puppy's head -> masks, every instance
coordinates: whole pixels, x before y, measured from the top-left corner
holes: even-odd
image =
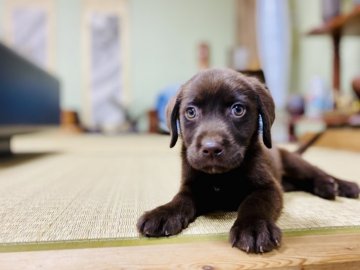
[[[170,148],[176,144],[180,130],[186,150],[186,157],[191,166],[196,169],[211,174],[227,172],[239,166],[244,159],[246,151],[258,132],[260,115],[263,123],[262,139],[265,145],[271,149],[271,134],[270,129],[275,117],[273,100],[268,90],[256,79],[228,69],[210,69],[197,74],[182,86],[177,95],[169,104],[167,110],[168,125],[171,132],[171,139]]]

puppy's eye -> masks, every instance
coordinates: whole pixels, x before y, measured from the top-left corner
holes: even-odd
[[[194,119],[197,115],[197,111],[196,108],[191,106],[192,107],[188,107],[185,112],[185,114],[186,118],[190,120]]]
[[[236,103],[237,104],[232,105],[231,110],[232,115],[236,117],[241,117],[245,114],[246,110],[245,107],[240,104]]]

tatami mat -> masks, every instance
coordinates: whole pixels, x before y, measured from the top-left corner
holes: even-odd
[[[138,217],[145,211],[169,201],[178,189],[180,177],[180,166],[179,149],[168,149],[169,138],[165,136],[124,136],[112,137],[90,136],[75,136],[53,133],[45,133],[16,137],[13,142],[13,148],[21,154],[14,158],[0,161],[0,245],[7,246],[40,243],[59,243],[64,242],[115,239],[116,241],[135,240],[139,238],[135,225]],[[305,193],[297,192],[285,194],[285,208],[278,223],[281,228],[287,231],[297,231],[322,230],[331,228],[354,229],[360,228],[360,200],[339,198],[335,201],[327,201]],[[304,157],[337,176],[360,182],[360,153],[347,152],[317,148],[312,148]],[[220,235],[228,232],[235,218],[235,213],[217,213],[204,217],[200,217],[183,232],[182,236]]]

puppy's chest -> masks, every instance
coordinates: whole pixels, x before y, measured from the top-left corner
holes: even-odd
[[[208,211],[215,210],[236,210],[243,199],[249,194],[251,189],[249,184],[246,179],[241,179],[240,177],[236,179],[227,178],[223,177],[214,177],[216,178],[203,179],[202,184],[198,186],[197,191],[198,196],[201,202],[204,206],[204,208],[209,208]]]

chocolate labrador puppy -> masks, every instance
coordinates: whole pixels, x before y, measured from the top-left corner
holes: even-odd
[[[216,210],[229,211],[237,211],[237,218],[230,231],[230,241],[233,246],[247,252],[261,253],[270,251],[281,244],[281,231],[275,223],[281,213],[283,205],[282,191],[303,190],[333,201],[337,195],[352,198],[359,197],[359,188],[357,184],[338,179],[303,160],[300,155],[276,148],[272,148],[271,129],[275,116],[273,99],[265,86],[256,79],[228,69],[211,69],[199,73],[182,86],[177,96],[168,106],[168,123],[171,133],[170,148],[176,144],[180,132],[182,139],[182,180],[180,190],[170,202],[142,215],[137,224],[138,231],[145,236],[152,237],[168,236],[178,234],[199,216]]]

